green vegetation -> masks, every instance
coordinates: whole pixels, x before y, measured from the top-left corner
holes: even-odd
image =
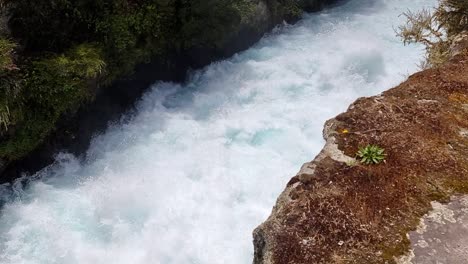
[[[2,75],[7,71],[15,67],[13,63],[13,53],[14,49],[16,46],[13,42],[8,39],[4,38],[0,38],[0,75]]]
[[[14,105],[6,103],[7,111],[13,108],[13,113],[9,112],[9,120],[3,129],[8,130],[8,125],[19,124],[21,129],[9,137],[9,140],[0,145],[0,156],[12,159],[20,158],[36,147],[47,134],[53,130],[55,123],[63,113],[74,110],[84,101],[91,96],[87,82],[97,77],[103,73],[105,66],[100,49],[91,44],[83,44],[73,48],[65,54],[55,55],[34,61],[18,74],[22,79],[19,90],[21,94],[15,97]],[[6,94],[11,94],[11,91],[2,91]]]
[[[7,130],[13,121],[13,117],[10,108],[17,97],[19,90],[19,86],[16,81],[12,77],[12,73],[18,70],[16,65],[14,63],[14,59],[13,57],[16,44],[10,40],[4,37],[0,37],[0,79],[2,80],[0,83],[0,130]]]
[[[376,145],[367,145],[366,147],[360,148],[358,152],[356,154],[357,156],[360,160],[360,162],[367,165],[378,164],[384,161],[385,161],[385,155],[386,157],[385,151],[384,149]]]
[[[56,1],[44,0],[36,0],[32,5],[30,0],[5,0],[0,3],[0,15],[9,16],[8,29],[0,23],[0,159],[10,161],[23,157],[39,145],[50,132],[54,130],[56,122],[65,114],[74,112],[81,105],[91,99],[97,87],[111,84],[116,79],[132,73],[136,65],[147,62],[155,57],[169,65],[168,55],[182,55],[186,52],[198,47],[215,49],[220,49],[244,27],[260,32],[268,26],[260,22],[256,16],[257,2],[250,0],[61,0]],[[303,4],[293,0],[265,0],[269,12],[273,17],[281,19],[294,19],[300,16]]]
[[[421,43],[426,46],[427,54],[427,60],[423,63],[422,68],[426,68],[440,65],[449,59],[450,55],[450,49],[456,38],[461,33],[468,30],[468,1],[464,0],[440,0],[439,6],[433,11],[426,9],[416,13],[411,12],[407,12],[403,14],[407,19],[406,24],[399,27],[397,33],[401,37],[405,44],[414,43]]]

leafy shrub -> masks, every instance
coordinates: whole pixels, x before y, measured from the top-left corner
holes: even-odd
[[[446,61],[450,56],[450,48],[456,36],[462,32],[468,29],[468,1],[464,0],[440,0],[439,5],[434,11],[423,9],[422,11],[415,13],[409,11],[403,14],[407,19],[406,23],[398,28],[397,35],[401,37],[405,44],[414,43],[421,43],[426,46],[427,54],[427,59],[421,67],[426,68],[439,65]]]
[[[99,76],[104,70],[105,64],[102,58],[102,51],[93,44],[83,44],[73,48],[67,53],[36,61],[32,63],[31,72],[28,73],[26,87],[25,99],[28,105],[35,107],[36,112],[46,114],[54,120],[59,117],[62,113],[76,107],[89,96],[87,82],[88,81]]]
[[[434,15],[438,21],[440,25],[446,29],[448,36],[453,36],[465,30],[468,30],[468,1],[464,0],[442,0],[440,6],[436,10]]]
[[[58,119],[65,112],[74,110],[90,96],[87,81],[97,77],[105,70],[105,64],[102,58],[102,51],[93,44],[83,44],[73,48],[67,53],[35,61],[22,72],[23,84],[23,89],[19,104],[27,107],[16,107],[13,122],[18,125],[16,131],[9,140],[0,145],[0,156],[7,159],[12,160],[22,157],[33,149],[53,130]]]
[[[230,0],[184,0],[180,13],[181,21],[182,25],[180,38],[183,42],[184,48],[189,48],[194,46],[205,45],[209,46],[222,44],[226,37],[231,33],[235,32],[237,27],[241,22],[242,17],[239,11],[242,10],[242,6],[234,5],[236,1]]]
[[[33,3],[28,0],[5,0],[10,7],[10,16],[9,25],[15,38],[21,39],[21,43],[27,50],[41,51],[45,50],[50,51],[63,51],[74,43],[87,40],[92,30],[92,21],[98,12],[103,11],[100,7],[99,1],[89,0],[58,0],[54,1],[46,0],[35,0]]]
[[[36,63],[37,66],[43,66],[51,71],[55,71],[58,76],[65,77],[69,80],[78,80],[94,78],[103,72],[105,65],[105,63],[102,58],[102,52],[96,45],[85,43],[74,48],[66,54],[59,55],[47,60],[41,61]]]
[[[136,64],[149,60],[151,56],[161,54],[174,42],[175,16],[175,7],[168,4],[151,3],[144,3],[128,8],[115,8],[107,11],[107,14],[96,21],[96,32],[98,32],[100,45],[104,48],[106,61],[108,62],[109,72],[107,79],[109,82],[116,78],[129,73],[133,70]],[[164,2],[162,1],[153,1],[156,2]]]
[[[10,111],[10,109],[16,102],[17,97],[20,92],[20,86],[17,79],[15,77],[15,73],[18,69],[14,62],[13,54],[16,47],[16,44],[4,37],[0,37],[0,107],[0,132],[6,131],[14,121],[14,112]]]
[[[376,145],[367,145],[366,147],[362,148],[360,148],[358,152],[356,154],[358,158],[359,158],[361,163],[368,165],[374,164],[378,164],[385,160],[385,155],[386,157],[385,151],[384,149]]]
[[[14,49],[16,46],[16,44],[5,38],[0,38],[0,76],[4,74],[5,74],[6,71],[10,70],[15,67],[13,59],[13,53]]]

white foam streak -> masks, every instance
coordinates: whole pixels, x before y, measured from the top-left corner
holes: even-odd
[[[18,186],[16,194],[3,194],[12,199],[3,209],[0,221],[0,263],[11,264],[67,263],[118,264],[139,263],[186,264],[251,263],[253,250],[251,240],[251,231],[268,216],[277,196],[303,163],[313,158],[323,145],[321,134],[323,122],[342,111],[357,97],[375,94],[401,82],[406,75],[417,70],[416,63],[421,58],[421,47],[403,47],[391,27],[400,24],[399,14],[409,8],[415,9],[435,4],[435,0],[392,0],[372,1],[356,0],[331,10],[307,17],[295,26],[285,26],[264,39],[254,47],[227,60],[213,64],[194,73],[186,85],[158,83],[143,97],[130,121],[115,125],[94,140],[85,163],[70,155],[60,154],[57,164],[41,172],[42,180],[35,181],[25,190]]]

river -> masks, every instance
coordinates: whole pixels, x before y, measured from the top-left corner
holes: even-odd
[[[314,14],[307,14],[297,24],[280,26],[251,48],[232,57],[193,72],[185,83],[156,83],[139,101],[135,110],[123,117],[121,122],[114,124],[104,133],[95,137],[84,161],[69,154],[59,152],[55,164],[39,172],[25,188],[19,180],[14,186],[2,186],[0,193],[5,203],[0,216],[0,263],[7,264],[150,264],[230,264],[251,263],[253,254],[252,230],[268,217],[278,195],[304,162],[310,161],[324,145],[321,133],[325,121],[343,111],[358,97],[377,94],[396,85],[418,69],[416,64],[423,58],[423,48],[417,45],[404,47],[393,31],[404,19],[398,16],[408,9],[414,10],[435,5],[437,0],[350,0],[339,6]]]

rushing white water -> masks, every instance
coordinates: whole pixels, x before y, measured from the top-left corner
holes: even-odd
[[[312,159],[323,146],[321,132],[324,121],[343,111],[356,97],[376,94],[397,84],[417,69],[416,64],[422,57],[421,46],[404,47],[392,29],[403,20],[397,16],[404,11],[434,5],[436,0],[356,0],[320,13],[307,16],[296,25],[282,27],[250,49],[222,62],[216,63],[193,73],[187,84],[158,83],[144,95],[134,114],[95,139],[84,162],[64,153],[58,156],[56,164],[35,175],[38,179],[26,187],[16,186],[13,193],[5,193],[2,198],[9,200],[2,210],[0,220],[0,263],[9,264],[29,263],[102,264],[156,263],[167,264],[238,264],[251,262],[253,250],[251,239],[251,231],[268,216],[277,197],[291,176],[295,174],[302,163]]]

